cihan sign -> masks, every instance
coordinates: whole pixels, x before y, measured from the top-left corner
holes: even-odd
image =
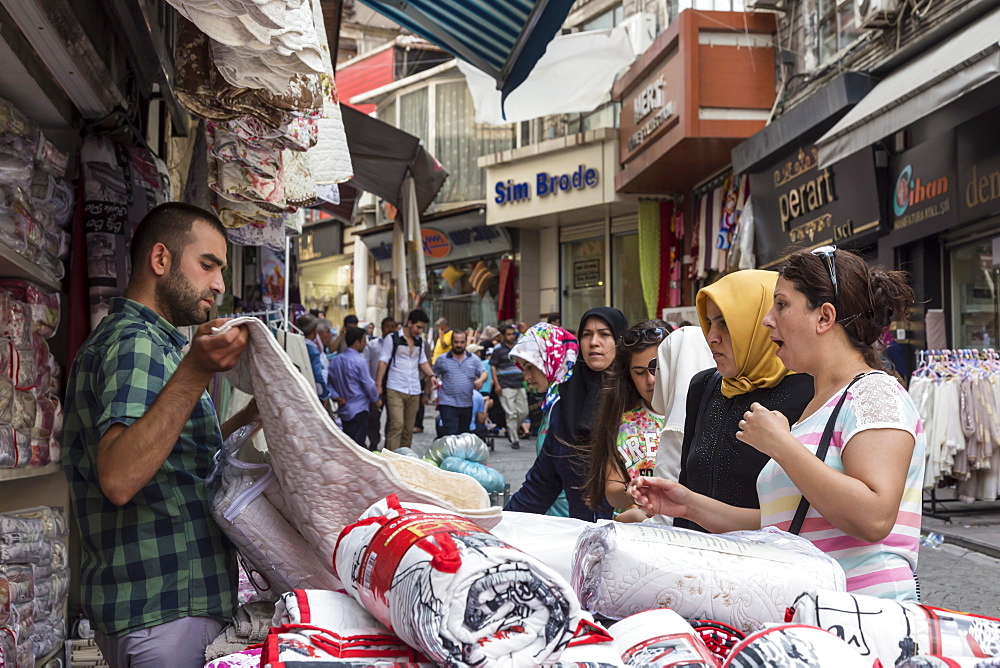
[[[551,174],[547,172],[538,172],[533,182],[529,181],[520,182],[510,179],[496,182],[494,189],[495,194],[494,202],[499,205],[528,201],[535,197],[542,198],[553,197],[562,192],[567,193],[596,187],[599,183],[599,174],[598,169],[581,164],[572,173],[556,174]]]
[[[953,133],[947,133],[897,156],[891,162],[891,177],[890,186],[892,227],[894,231],[912,228],[916,231],[929,233],[946,229],[956,222],[957,214],[954,200],[956,188],[952,164],[955,148]]]

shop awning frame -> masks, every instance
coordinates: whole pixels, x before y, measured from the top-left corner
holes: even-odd
[[[367,5],[420,36],[443,48],[493,77],[504,98],[526,79],[552,39],[560,30],[573,4],[573,0],[361,0]]]
[[[817,141],[820,168],[828,166],[904,128],[972,91],[1000,77],[1000,8],[991,12],[941,44],[888,75],[829,131]]]

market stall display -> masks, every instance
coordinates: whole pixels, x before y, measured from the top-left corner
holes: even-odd
[[[873,668],[878,665],[860,656],[843,640],[831,633],[813,626],[790,624],[777,624],[751,634],[736,646],[724,664],[722,668]]]

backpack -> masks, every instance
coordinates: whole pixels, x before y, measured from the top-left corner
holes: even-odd
[[[388,377],[396,356],[397,351],[403,340],[402,335],[398,332],[392,333],[393,341],[393,346],[391,356],[386,368],[386,372],[383,376],[382,382],[381,393],[386,394]],[[415,346],[423,346],[422,340],[419,336],[415,338]]]

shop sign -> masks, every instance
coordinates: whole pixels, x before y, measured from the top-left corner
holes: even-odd
[[[599,171],[595,168],[581,164],[572,173],[553,174],[543,171],[536,173],[534,180],[534,190],[535,196],[542,198],[554,196],[560,192],[569,192],[583,190],[596,187],[599,182]],[[495,193],[494,202],[499,205],[503,205],[515,202],[527,201],[532,199],[532,182],[518,182],[512,179],[508,179],[504,181],[496,181],[494,189]]]
[[[446,235],[440,231],[432,228],[422,228],[421,230],[423,251],[425,256],[432,259],[441,259],[447,257],[451,251],[451,243]]]
[[[889,210],[893,232],[915,226],[922,236],[949,228],[957,222],[957,208],[954,200],[956,193],[953,165],[955,150],[954,134],[949,132],[896,156],[890,162],[889,196],[891,200]]]
[[[777,264],[782,258],[786,249],[794,245],[810,247],[831,243],[848,245],[878,230],[880,218],[873,153],[870,147],[826,168],[819,170],[817,149],[812,145],[806,145],[767,169],[750,175],[751,192],[758,221],[755,231],[758,262],[762,269]]]
[[[960,222],[969,222],[1000,214],[1000,134],[996,130],[999,112],[995,109],[964,124],[957,129],[957,157],[959,218]]]
[[[683,74],[683,59],[675,49],[661,66],[632,91],[626,93],[622,105],[620,138],[621,144],[621,162],[628,162],[634,155],[648,146],[652,140],[659,137],[679,120],[676,111],[680,102],[679,96],[682,92]]]

